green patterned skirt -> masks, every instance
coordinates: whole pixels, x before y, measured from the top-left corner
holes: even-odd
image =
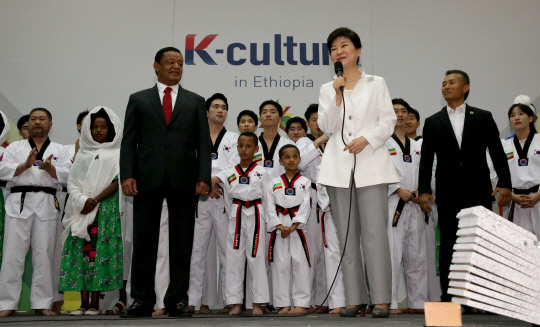
[[[59,291],[109,291],[123,288],[123,248],[119,207],[119,193],[117,192],[101,202],[93,224],[88,227],[91,235],[91,242],[75,237],[70,234],[66,240],[63,247]]]

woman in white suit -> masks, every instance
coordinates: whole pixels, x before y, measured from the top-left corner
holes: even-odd
[[[333,216],[342,250],[347,239],[342,267],[348,307],[340,312],[340,316],[355,316],[359,310],[363,313],[369,301],[364,273],[364,263],[370,288],[371,302],[375,304],[372,317],[388,317],[391,298],[391,262],[387,231],[387,200],[388,184],[400,182],[384,142],[392,136],[396,119],[388,89],[383,78],[367,74],[358,65],[361,52],[361,40],[355,32],[347,28],[338,28],[329,35],[327,43],[333,63],[340,61],[343,66],[343,77],[339,77],[321,86],[319,101],[318,124],[323,131],[332,134],[328,142],[322,161],[318,183],[327,186]]]

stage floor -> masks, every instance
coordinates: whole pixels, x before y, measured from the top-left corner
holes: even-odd
[[[81,317],[61,316],[49,318],[26,315],[20,315],[8,318],[0,318],[0,325],[11,326],[30,326],[34,327],[41,326],[53,326],[57,327],[68,326],[101,326],[105,325],[109,327],[120,326],[216,326],[224,327],[235,326],[352,326],[372,327],[424,326],[425,321],[423,315],[414,314],[407,314],[392,316],[387,319],[374,319],[370,316],[353,318],[341,318],[336,315],[321,314],[317,315],[283,317],[277,315],[265,315],[261,317],[231,317],[219,315],[194,315],[193,317],[171,318],[166,317],[137,319],[124,319],[114,316]],[[463,327],[487,326],[494,327],[508,326],[517,327],[525,326],[530,327],[531,324],[501,316],[478,314],[463,315]]]

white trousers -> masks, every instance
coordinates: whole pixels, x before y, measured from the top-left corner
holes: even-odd
[[[166,199],[163,204],[160,223],[160,230],[158,248],[158,253],[156,263],[155,285],[156,301],[156,309],[161,309],[165,308],[164,300],[170,281],[169,251],[169,235],[168,212],[168,208],[166,204]]]
[[[325,259],[325,263],[327,292],[329,292],[328,304],[331,309],[346,306],[345,299],[345,292],[343,278],[342,267],[338,268],[342,253],[341,252],[337,235],[337,231],[333,221],[331,210],[323,214],[322,211],[320,220],[321,226],[321,234],[323,238],[323,246]]]
[[[428,283],[428,298],[430,302],[439,302],[442,294],[440,282],[440,278],[437,274],[436,252],[436,248],[435,231],[436,223],[433,221],[438,221],[438,213],[436,205],[432,205],[432,211],[430,215],[429,223],[426,227],[427,249]]]
[[[325,301],[327,291],[325,261],[325,254],[323,248],[323,244],[320,221],[318,221],[316,206],[317,204],[317,191],[312,188],[311,191],[311,208],[306,230],[309,232],[306,234],[307,242],[310,253],[311,267],[310,266],[311,298],[311,304],[317,306],[322,304],[326,306],[329,304]]]
[[[217,199],[212,199],[207,196],[201,198],[198,203],[198,213],[195,222],[193,247],[192,251],[190,273],[190,284],[188,292],[189,301],[189,305],[198,306],[202,304],[209,305],[215,305],[222,302],[218,285],[217,260],[217,250],[219,251],[220,273],[220,278],[222,282],[225,277],[226,247],[229,219],[227,215],[224,211],[224,203],[223,198]]]
[[[225,297],[227,305],[238,304],[242,303],[244,299],[244,276],[246,260],[249,272],[246,277],[251,279],[251,298],[254,303],[267,303],[269,300],[269,293],[265,260],[265,256],[266,232],[263,217],[259,217],[255,214],[246,216],[243,212],[239,232],[239,240],[237,241],[237,218],[229,219],[228,233],[227,238],[225,272]],[[258,232],[258,241],[254,236]],[[237,248],[234,247],[237,242]]]
[[[46,220],[41,220],[35,213],[25,219],[14,218],[6,215],[5,224],[4,254],[0,276],[0,311],[7,310],[17,310],[21,292],[25,260],[29,247],[32,247],[32,264],[33,268],[31,294],[31,309],[50,309],[53,301],[53,275],[52,270],[58,223],[58,219]]]
[[[423,213],[418,206],[412,203],[407,203],[404,207],[396,227],[391,227],[396,209],[396,205],[389,205],[389,220],[388,227],[392,264],[392,296],[391,309],[398,309],[398,296],[399,278],[402,268],[405,277],[408,301],[408,307],[411,309],[424,309],[424,304],[428,299],[427,241],[426,240],[426,225]]]
[[[303,247],[301,237],[296,230],[286,238],[282,238],[280,234],[276,232],[274,236],[275,241],[270,240],[270,247],[273,242],[273,262],[271,263],[273,292],[273,305],[277,307],[297,306],[309,308],[311,303],[311,279],[305,277],[310,275],[310,266]],[[304,235],[309,232],[300,230]]]
[[[536,235],[540,235],[540,206],[538,203],[532,208],[522,208],[517,202],[514,206],[514,215],[513,222],[517,225]],[[511,206],[510,204],[503,209],[504,217],[508,219],[509,214]]]

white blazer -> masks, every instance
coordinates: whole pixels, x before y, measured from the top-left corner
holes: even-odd
[[[354,179],[357,188],[386,183],[396,183],[400,181],[385,144],[392,134],[397,120],[385,81],[382,77],[369,75],[362,71],[361,78],[356,84],[353,90],[344,90],[345,114],[345,122],[343,128],[343,138],[346,144],[350,143],[353,139],[364,136],[369,143],[356,157],[356,167]],[[349,188],[351,173],[353,166],[353,154],[343,150],[345,146],[342,140],[343,110],[343,101],[340,107],[336,107],[336,94],[332,81],[322,85],[320,90],[318,116],[318,125],[324,132],[332,134],[328,142],[322,160],[318,183],[328,186],[344,188]]]

